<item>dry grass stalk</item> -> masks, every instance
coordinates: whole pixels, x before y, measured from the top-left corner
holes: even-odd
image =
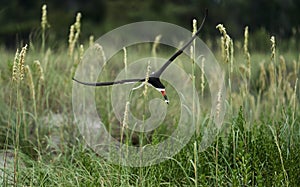
[[[42,7],[42,15],[41,20],[42,36],[42,44],[41,49],[42,47],[42,52],[44,52],[45,44],[45,36],[46,28],[50,27],[50,26],[47,20],[47,6],[45,3]]]
[[[230,63],[231,50],[233,50],[233,42],[232,41],[230,37],[227,33],[225,28],[222,24],[218,24],[216,27],[220,32],[223,36],[223,38],[221,38],[222,43],[224,48],[224,62],[226,63]],[[232,49],[230,49],[231,47]]]
[[[248,47],[248,41],[249,37],[248,26],[245,27],[244,36],[244,53],[247,61],[247,65],[248,71],[247,69],[248,77],[248,78],[250,82],[251,74],[251,62],[250,55]]]
[[[94,46],[96,50],[98,50],[101,54],[102,60],[103,58],[103,62],[105,65],[106,61],[106,56],[102,46],[100,44],[96,43]]]
[[[150,65],[150,61],[148,61],[147,69],[145,81],[143,94],[145,98],[147,95],[148,87],[148,83],[150,74],[151,66]]]
[[[20,53],[18,53],[18,48],[15,54],[13,66],[12,79],[15,83],[17,80],[17,82],[24,79],[24,68],[25,60],[27,49],[27,44],[22,48]]]
[[[92,47],[94,44],[94,36],[92,35],[90,35],[89,40],[89,47]]]
[[[35,59],[34,63],[37,68],[38,73],[39,77],[39,84],[43,84],[45,79],[44,78],[44,72],[42,67],[40,63],[40,61],[36,60]]]
[[[195,19],[193,19],[193,33],[192,31],[193,36],[196,34],[197,30],[197,20]]]
[[[297,90],[298,78],[296,78],[295,83],[293,95],[292,100],[292,104],[293,112],[297,110],[296,106],[297,102]]]
[[[271,42],[271,63],[272,61],[275,65],[275,61],[276,49],[275,37],[273,36],[272,35],[270,40]]]
[[[225,52],[226,54],[225,49],[225,39],[222,35],[220,39],[221,41],[221,54],[223,61],[226,57],[226,55]]]
[[[285,92],[287,97],[287,101],[288,100],[291,102],[292,100],[293,94],[294,92],[292,87],[290,83],[291,82],[286,81],[285,90]],[[290,102],[290,106],[291,104]]]
[[[271,68],[273,72],[271,72],[270,71],[270,76],[271,84],[273,84],[273,86],[276,85],[276,71],[275,66],[276,62],[275,64],[276,48],[275,37],[273,36],[272,35],[270,39],[271,43],[271,64],[274,64],[268,67],[271,67],[269,68],[270,70],[271,71]]]
[[[260,91],[263,91],[266,87],[266,77],[267,79],[266,73],[265,66],[264,68],[264,63],[261,63],[260,66],[260,70],[259,81],[259,85]]]
[[[239,66],[239,70],[242,75],[246,73],[244,72],[247,72],[247,67],[246,69],[245,64],[244,66],[243,64]]]
[[[152,54],[155,58],[156,56],[157,48],[160,43],[160,42],[162,35],[157,35],[155,38],[154,43],[152,47]]]
[[[286,78],[286,64],[285,60],[283,56],[280,56],[280,63],[278,73],[278,88],[282,88],[280,89],[284,90],[284,85],[283,83]]]
[[[38,74],[39,78],[38,81],[37,96],[37,103],[41,104],[39,103],[41,103],[42,89],[44,85],[45,78],[44,77],[44,72],[42,67],[39,61],[37,60],[35,60],[34,63],[37,69]]]
[[[15,83],[18,79],[19,81],[19,75],[18,70],[19,72],[18,61],[19,55],[19,51],[17,48],[15,55],[13,65],[12,79]]]
[[[35,88],[34,86],[32,74],[29,66],[27,65],[25,66],[26,78],[27,76],[26,82],[28,85],[30,89],[30,94],[33,100],[35,100]]]
[[[297,77],[298,71],[296,59],[295,61],[294,59],[293,64],[293,69],[294,71],[293,72],[296,79]]]
[[[244,36],[244,54],[245,54],[249,53],[248,48],[248,39],[249,37],[248,26],[245,27]]]
[[[271,63],[271,65],[270,63],[268,67],[270,79],[270,87],[275,87],[276,80],[275,75],[275,68],[273,63]]]
[[[193,64],[194,62],[194,58],[193,60],[194,52],[194,47],[192,46],[190,46],[190,57]]]
[[[127,52],[126,47],[123,47],[123,51],[124,55],[123,59],[124,65],[125,76],[127,77]]]
[[[31,97],[33,101],[34,115],[37,116],[36,104],[35,89],[35,88],[32,75],[30,68],[27,64],[25,67],[26,76],[27,78],[26,83],[28,84],[30,92]]]
[[[216,114],[215,116],[216,124],[220,124],[219,121],[220,123],[219,119],[220,120],[221,104],[222,100],[222,85],[219,85],[219,88],[217,96],[216,107]],[[220,127],[217,128],[220,129]]]
[[[124,128],[128,128],[128,115],[130,102],[128,101],[127,100],[125,107],[124,115],[122,125],[123,130]]]
[[[78,12],[76,17],[76,21],[74,25],[75,27],[76,32],[74,38],[74,44],[78,41],[81,27],[81,21],[80,23],[81,19],[81,14],[82,13]]]
[[[102,68],[106,65],[106,56],[102,46],[98,43],[95,43],[92,47],[92,51],[96,53],[93,54],[97,55],[97,59],[98,57],[102,58],[102,62],[100,59],[99,64]],[[100,52],[100,56],[98,56],[99,54]]]
[[[257,120],[256,112],[256,108],[255,99],[253,95],[249,93],[247,94],[249,94],[248,97],[250,102],[249,105],[250,103],[251,114],[255,113],[253,114],[256,116],[254,116]],[[252,118],[252,116],[249,116],[250,121]]]
[[[230,39],[230,44],[229,42],[230,46],[230,50],[228,51],[230,51],[229,55],[231,56],[227,57],[228,58],[230,59],[230,72],[233,73],[233,65],[234,55],[233,57],[234,51],[234,46],[233,41],[234,40]]]
[[[128,116],[130,103],[131,102],[127,101],[125,107],[124,115],[123,119],[122,126],[120,134],[120,142],[123,143],[124,135],[125,128],[126,130],[128,127]],[[122,148],[121,150],[120,148],[120,154],[121,152]],[[128,137],[126,137],[127,139],[128,141]]]
[[[223,72],[221,76],[220,76],[222,80],[222,81],[219,82],[218,87],[217,99],[216,104],[216,113],[215,118],[219,124],[220,120],[219,122],[220,119],[220,113],[222,109],[222,100],[223,94],[222,96],[223,87],[222,83],[224,82],[225,77],[225,73]],[[219,129],[221,128],[219,127],[218,127]]]
[[[190,48],[194,50],[191,50],[191,58],[194,60],[192,62],[194,63],[195,56],[196,54],[195,55],[196,40],[194,40],[193,43],[192,47],[194,48]],[[193,27],[192,36],[194,36],[196,34],[197,30],[197,20],[195,19],[193,19]]]
[[[79,48],[79,60],[81,61],[83,57],[84,53],[84,48],[82,44],[81,44]]]
[[[27,43],[22,49],[20,53],[19,60],[19,65],[18,63],[19,67],[19,76],[20,80],[23,80],[24,78],[24,70],[25,58],[27,50]]]
[[[69,47],[69,55],[71,56],[73,53],[74,48],[73,45],[74,38],[75,34],[73,33],[75,33],[75,29],[74,25],[72,25],[70,26],[69,41],[68,39]]]
[[[49,28],[49,24],[47,20],[47,6],[45,3],[42,7],[42,14],[41,21],[41,25],[43,32],[45,31],[48,26]]]
[[[82,13],[78,12],[76,17],[76,21],[73,25],[72,24],[70,28],[69,41],[68,39],[69,45],[69,56],[72,56],[74,51],[75,45],[79,38],[81,25],[80,20],[81,22],[81,14]]]
[[[202,98],[204,95],[205,83],[204,66],[205,59],[203,56],[201,63],[201,90]]]
[[[276,103],[274,102],[278,101],[274,98],[276,98],[277,91],[276,90],[276,85],[275,70],[274,63],[270,63],[268,67],[269,74],[270,78],[270,84],[268,92],[268,99],[270,99],[270,105],[272,110],[272,114],[274,114],[276,105]]]

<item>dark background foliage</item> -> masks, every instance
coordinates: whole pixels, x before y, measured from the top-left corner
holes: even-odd
[[[300,11],[296,11],[300,6],[300,1],[296,0],[254,0],[250,1],[240,0],[170,0],[149,0],[145,1],[133,0],[111,0],[107,1],[101,0],[87,0],[83,1],[65,0],[38,1],[24,0],[2,0],[0,3],[0,41],[2,45],[13,47],[21,41],[27,39],[30,34],[34,37],[40,33],[40,26],[41,8],[42,4],[47,4],[48,16],[52,38],[56,40],[62,40],[67,41],[69,27],[75,20],[76,13],[80,11],[83,15],[82,20],[82,38],[87,39],[89,35],[93,34],[96,38],[106,32],[112,29],[125,24],[138,21],[151,20],[164,21],[174,23],[189,29],[191,29],[191,21],[193,18],[202,19],[205,8],[209,8],[209,15],[203,35],[210,39],[220,34],[214,27],[219,23],[223,23],[233,39],[242,39],[244,27],[248,24],[251,34],[259,45],[260,40],[264,39],[270,35],[275,35],[276,37],[284,40],[293,38],[295,44],[299,40],[300,24]],[[263,46],[258,46],[260,50]]]

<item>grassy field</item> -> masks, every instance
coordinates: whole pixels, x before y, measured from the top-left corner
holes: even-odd
[[[270,52],[264,54],[248,50],[247,40],[252,38],[245,33],[245,41],[239,41],[244,45],[236,45],[220,26],[222,38],[209,42],[221,46],[220,50],[214,51],[221,65],[226,71],[227,96],[224,129],[206,150],[200,152],[201,133],[194,135],[186,146],[174,157],[157,165],[135,168],[116,165],[108,162],[85,145],[74,121],[72,106],[72,76],[85,50],[94,43],[92,39],[79,44],[80,30],[80,21],[79,17],[71,30],[68,45],[49,43],[46,36],[52,34],[47,32],[45,16],[41,24],[41,37],[27,45],[23,45],[15,52],[1,48],[0,79],[1,91],[0,100],[1,178],[1,185],[30,186],[297,186],[300,182],[300,142],[299,83],[300,57],[296,51],[282,53],[276,46],[276,38],[264,41],[270,45]],[[118,128],[112,125],[119,124],[111,110],[109,97],[111,93],[111,88],[98,88],[97,95],[98,110],[107,111],[103,117],[108,128],[114,128],[112,132],[117,139],[120,134]],[[152,44],[127,48],[128,63],[140,58],[140,54],[152,55]],[[148,110],[141,110],[151,96],[161,97],[149,87],[148,98],[141,98],[142,90],[135,92],[136,109],[132,109],[138,115],[147,115]],[[123,66],[123,51],[119,51],[104,77],[109,81]],[[145,144],[154,144],[162,138],[159,134],[168,134],[172,126],[167,125],[156,130]],[[177,120],[176,102],[173,102],[167,114],[170,119],[167,124],[173,124]],[[168,58],[174,51],[158,47],[157,56]],[[201,76],[198,69],[189,73],[194,74],[197,91],[201,89]],[[133,145],[139,144],[140,135],[137,134],[128,139],[127,143]],[[184,55],[174,63],[180,64],[191,61]],[[176,94],[171,93],[172,101],[176,100]]]

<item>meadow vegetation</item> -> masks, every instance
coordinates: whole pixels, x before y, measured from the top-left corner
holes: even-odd
[[[88,39],[80,38],[81,14],[77,14],[74,24],[70,26],[70,33],[63,45],[49,43],[47,36],[49,37],[46,7],[42,7],[41,38],[22,45],[14,52],[1,48],[0,79],[1,89],[0,104],[1,176],[0,183],[5,186],[161,186],[297,186],[300,182],[300,139],[299,86],[300,57],[296,50],[290,50],[283,53],[277,47],[276,37],[270,36],[265,42],[269,47],[269,52],[261,52],[249,47],[250,37],[246,26],[243,41],[233,41],[223,25],[216,25],[221,34],[216,40],[204,41],[218,45],[218,50],[213,51],[226,73],[227,96],[226,101],[226,117],[223,125],[225,130],[221,131],[213,144],[200,153],[201,132],[195,134],[187,145],[174,157],[157,165],[137,168],[125,167],[109,163],[86,146],[74,121],[72,106],[72,77],[86,49],[94,44],[93,35]],[[123,138],[124,129],[112,126],[118,123],[111,109],[110,100],[111,88],[105,87],[96,90],[98,109],[106,112],[102,118],[115,137],[128,144],[155,144],[163,138],[160,134],[167,134],[173,126],[162,126],[146,137],[136,134]],[[155,55],[167,58],[176,50],[160,47],[158,43],[126,48],[115,56],[104,74],[104,79],[109,80],[128,63],[140,58],[140,54]],[[158,93],[149,88],[135,92],[133,98],[135,103],[128,107],[137,106],[131,110],[138,115],[147,115],[146,103],[151,96],[159,97]],[[207,86],[200,70],[192,68],[193,64],[186,55],[174,62],[190,67],[189,72],[199,93]],[[167,114],[171,119],[165,124],[172,124],[178,121],[175,105],[177,95],[170,92],[173,102]],[[122,123],[124,128],[126,121],[126,114]],[[147,142],[141,142],[140,138],[144,138]]]

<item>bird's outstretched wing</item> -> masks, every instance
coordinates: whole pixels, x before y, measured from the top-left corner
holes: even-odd
[[[200,32],[203,26],[205,21],[208,14],[208,9],[206,9],[204,17],[200,26],[197,31],[192,37],[183,47],[170,57],[166,63],[157,71],[150,76],[156,77],[160,77],[161,75],[165,70],[178,56],[182,54],[185,49],[194,41],[192,40],[195,40],[197,36]]]
[[[108,86],[116,84],[127,84],[140,82],[144,82],[146,80],[144,79],[130,79],[122,80],[107,82],[99,82],[93,83],[80,81],[74,78],[71,78],[75,81],[81,84],[89,86]]]
[[[199,28],[192,38],[179,50],[169,58],[169,60],[157,71],[150,75],[154,78],[159,78],[161,75],[165,70],[178,56],[182,54],[185,49],[195,40],[197,36],[200,32],[203,26],[205,21],[208,14],[208,10],[206,9],[205,15],[201,24]],[[141,79],[128,79],[115,81],[109,82],[99,82],[95,83],[83,82],[78,80],[74,78],[71,78],[75,81],[81,84],[89,86],[107,86],[117,84],[126,84],[140,82],[144,82],[145,80],[145,78]],[[152,86],[156,86],[155,84]]]

